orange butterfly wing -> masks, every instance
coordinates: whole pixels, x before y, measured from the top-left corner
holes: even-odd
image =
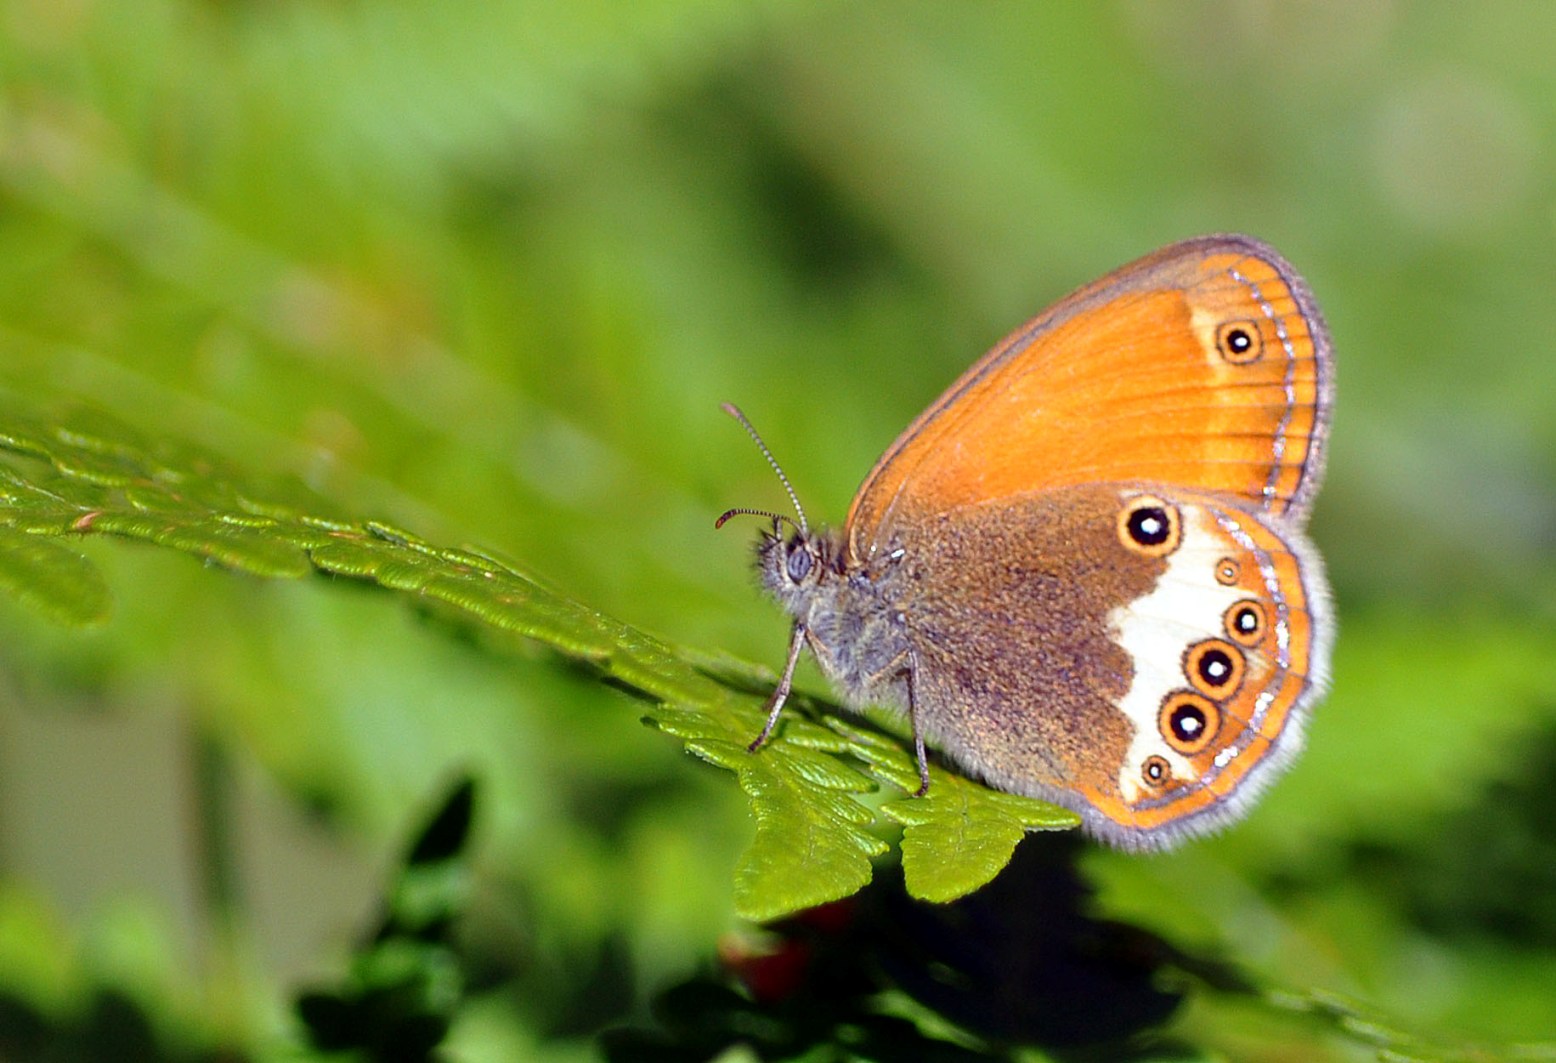
[[[1104,482],[1152,481],[1237,496],[1257,509],[1301,523],[1320,478],[1332,385],[1330,342],[1321,315],[1303,280],[1276,251],[1251,237],[1224,234],[1172,244],[1077,291],[1024,326],[983,357],[912,423],[876,464],[856,496],[847,521],[849,553],[861,562],[888,540],[896,523],[916,523],[931,514],[1060,486]]]

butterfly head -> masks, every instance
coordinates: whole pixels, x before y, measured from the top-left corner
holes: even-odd
[[[785,537],[781,524],[775,521],[773,531],[764,533],[757,545],[758,569],[763,587],[793,615],[803,616],[820,587],[836,570],[831,536],[797,528]]]
[[[731,517],[742,514],[769,517],[772,521],[772,530],[764,533],[757,547],[758,567],[763,587],[796,616],[804,616],[820,585],[833,567],[832,558],[835,553],[831,537],[812,531],[790,482],[771,452],[744,414],[735,406],[726,403],[722,409],[743,426],[778,477],[795,508],[795,518],[760,509],[738,508],[729,510],[720,516],[715,526],[720,527]],[[793,531],[785,537],[785,524]]]

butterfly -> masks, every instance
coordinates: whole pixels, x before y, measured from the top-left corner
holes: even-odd
[[[1306,283],[1272,247],[1245,235],[1214,235],[1170,245],[1081,288],[1020,328],[973,365],[901,434],[866,477],[839,532],[812,531],[785,476],[743,414],[729,406],[768,457],[794,503],[797,520],[752,510],[775,520],[756,546],[761,584],[794,618],[787,659],[753,753],[768,740],[780,718],[798,658],[807,646],[851,706],[894,705],[909,717],[923,794],[930,784],[925,742],[997,789],[1045,799],[1076,811],[1090,835],[1127,850],[1159,849],[1236,821],[1301,750],[1304,721],[1325,689],[1335,626],[1321,559],[1303,531],[1322,475],[1334,391],[1329,333]]]

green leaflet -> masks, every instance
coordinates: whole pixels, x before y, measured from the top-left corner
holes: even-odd
[[[996,791],[932,764],[930,791],[922,797],[900,797],[883,803],[881,812],[904,827],[901,845],[903,872],[909,892],[920,899],[939,902],[951,901],[984,886],[1008,863],[1017,843],[1027,831],[1071,829],[1079,825],[1079,816],[1046,802]],[[871,772],[907,794],[919,786],[916,761],[902,745],[841,719],[830,722],[834,730],[848,737],[852,751],[870,764]]]
[[[109,590],[99,572],[86,558],[41,536],[28,534],[11,527],[0,526],[0,588],[54,621],[70,625],[84,626],[105,620],[111,605]]]
[[[830,731],[800,717],[786,722],[784,735],[753,755],[745,748],[761,727],[760,702],[751,697],[733,713],[719,716],[699,708],[667,706],[649,715],[650,722],[685,741],[687,750],[713,764],[735,772],[757,819],[757,835],[735,875],[736,910],[749,919],[766,920],[853,894],[871,880],[870,859],[887,851],[887,844],[869,830],[874,816],[856,797],[874,790],[872,781],[840,758],[849,746]]]
[[[872,878],[871,860],[889,849],[877,810],[881,782],[903,792],[917,786],[915,763],[900,741],[835,707],[798,696],[773,741],[755,754],[746,748],[760,729],[767,678],[738,662],[686,653],[562,596],[515,567],[471,550],[440,547],[379,521],[342,519],[325,501],[292,484],[265,492],[220,460],[173,442],[147,440],[100,414],[76,414],[60,425],[16,410],[0,410],[0,449],[12,455],[0,468],[0,586],[53,620],[75,625],[101,620],[110,606],[108,588],[90,560],[69,548],[69,539],[89,535],[138,540],[196,556],[219,567],[263,578],[299,578],[314,572],[365,581],[452,610],[464,619],[523,635],[577,660],[653,702],[645,720],[683,743],[694,756],[734,772],[756,819],[756,835],[735,873],[736,910],[753,919],[770,919],[855,893]],[[1075,816],[1040,802],[999,794],[936,767],[930,796],[886,801],[880,810],[903,827],[902,852],[909,890],[925,900],[946,901],[978,888],[1001,870],[1024,831],[1075,826]]]

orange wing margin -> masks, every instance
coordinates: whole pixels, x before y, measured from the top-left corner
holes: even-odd
[[[1075,292],[1015,332],[976,363],[908,427],[877,463],[855,497],[847,523],[850,554],[861,561],[890,539],[893,528],[956,508],[1065,485],[1099,482],[1155,482],[1240,496],[1256,508],[1303,522],[1321,474],[1332,389],[1331,350],[1326,326],[1304,281],[1276,251],[1251,237],[1221,234],[1173,244]]]

